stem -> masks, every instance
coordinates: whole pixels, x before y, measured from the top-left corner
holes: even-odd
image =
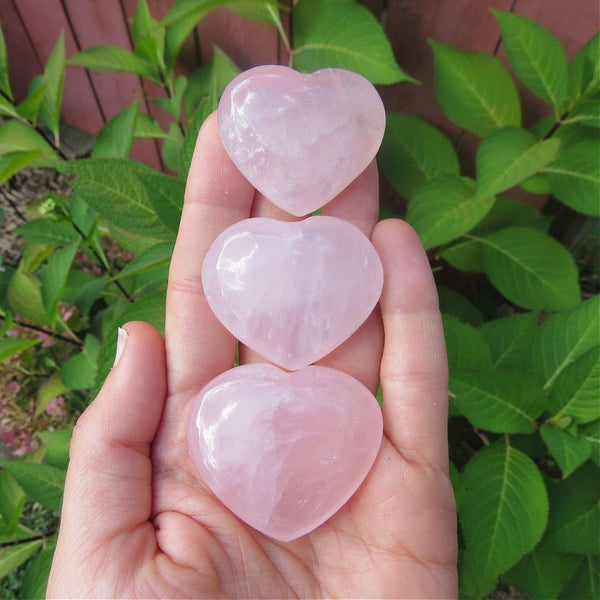
[[[173,86],[170,80],[161,73],[161,80],[163,89],[166,91],[168,98],[172,100],[174,97],[174,93]],[[177,122],[180,132],[185,139],[186,132],[184,127],[180,119],[178,117]]]
[[[42,333],[54,338],[76,345],[79,347],[83,347],[81,340],[71,338],[47,329],[43,327],[33,324],[27,323],[23,321],[19,320],[14,320],[14,323],[24,328]],[[4,322],[7,318],[0,314],[0,318]]]

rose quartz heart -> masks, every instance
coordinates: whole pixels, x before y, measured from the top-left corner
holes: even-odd
[[[375,398],[361,383],[344,373],[327,367],[311,366],[293,373],[287,373],[271,365],[253,364],[231,369],[211,381],[199,394],[192,409],[189,426],[188,439],[191,456],[204,481],[221,501],[241,519],[262,533],[281,541],[289,541],[308,533],[328,519],[352,496],[367,474],[378,452],[382,436],[382,415]]]
[[[219,104],[218,113],[219,130],[225,147],[235,164],[248,180],[273,203],[291,214],[303,216],[325,205],[355,179],[374,158],[381,143],[385,127],[385,113],[382,101],[373,85],[361,75],[341,69],[325,69],[306,75],[283,66],[261,66],[242,73],[227,86]]]
[[[347,222],[332,217],[316,216],[297,222],[286,222],[265,218],[246,219],[231,226],[216,239],[206,255],[202,270],[202,279],[206,298],[215,315],[236,338],[269,360],[289,370],[295,370],[317,361],[340,345],[365,321],[378,301],[382,289],[383,273],[381,262],[372,244],[360,230]]]

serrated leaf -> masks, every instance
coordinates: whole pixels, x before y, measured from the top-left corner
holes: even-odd
[[[550,511],[546,533],[544,537],[544,545],[551,549],[561,552],[572,553],[584,553],[597,554],[599,550],[598,539],[598,532],[600,528],[600,499],[598,492],[600,481],[598,467],[589,462],[567,479],[556,482],[549,491]]]
[[[536,376],[546,390],[551,390],[556,380],[563,371],[573,362],[588,351],[598,345],[598,332],[600,328],[600,296],[595,296],[570,310],[553,316],[543,323],[532,336],[532,340],[525,367]]]
[[[11,357],[19,354],[29,348],[41,342],[43,340],[32,339],[8,338],[0,339],[0,362],[1,362]]]
[[[50,321],[44,307],[41,292],[41,286],[39,280],[34,276],[25,272],[18,268],[9,282],[7,294],[7,299],[10,306],[15,313],[39,325],[49,325]]]
[[[155,273],[162,279],[166,280],[174,246],[173,242],[164,242],[156,245],[143,252],[122,270],[114,279],[120,280],[151,272]]]
[[[73,431],[73,427],[64,429],[40,432],[38,435],[41,439],[44,446],[45,452],[44,458],[46,463],[56,467],[66,470],[69,460],[69,446]]]
[[[0,155],[7,153],[36,151],[45,156],[54,156],[54,151],[48,142],[36,131],[29,126],[17,120],[8,120],[0,125]]]
[[[472,326],[477,327],[483,324],[483,314],[464,296],[449,288],[442,286],[437,288],[441,314],[452,316],[462,322]]]
[[[596,128],[600,127],[600,99],[597,97],[582,102],[571,114],[571,118],[575,121],[585,126]]]
[[[461,322],[453,316],[443,315],[443,322],[448,358],[448,363],[451,369],[484,369],[492,366],[491,355],[488,347],[478,331],[470,325]]]
[[[476,188],[475,183],[472,179],[455,175],[444,175],[419,187],[413,194],[409,202],[406,219],[416,230],[425,249],[431,248],[452,241],[475,227],[493,207],[495,200],[493,196],[476,199],[475,194]]]
[[[503,42],[507,57],[513,70],[517,76],[531,92],[543,100],[552,104],[558,114],[563,111],[568,101],[568,67],[565,53],[558,39],[547,30],[539,24],[528,18],[511,12],[503,12],[491,9],[500,27]]]
[[[137,175],[139,173],[155,174],[153,170],[130,160],[120,159],[100,158],[76,161],[60,165],[62,171],[76,175],[70,183],[75,192],[96,211],[110,222],[131,232],[144,235],[153,236],[164,234],[165,230],[151,204],[144,187]]]
[[[19,521],[26,498],[25,493],[11,474],[3,469],[0,473],[0,514],[4,521],[2,529],[4,534],[16,534]]]
[[[422,185],[439,176],[446,174],[459,175],[460,169],[456,153],[449,139],[436,128],[415,116],[402,113],[387,113],[385,133],[378,156],[381,165],[389,180],[402,197],[409,198]]]
[[[344,68],[361,74],[373,83],[388,84],[412,80],[397,64],[389,42],[378,22],[367,8],[358,4],[344,0],[298,0],[292,11],[293,35],[295,48],[292,56],[293,66],[303,72],[311,72],[325,67]]]
[[[180,218],[183,205],[183,197],[185,189],[185,184],[181,179],[161,174],[153,174],[145,173],[137,175],[142,182],[152,205],[156,213],[165,225],[173,231],[178,232]]]
[[[67,60],[67,64],[80,66],[88,69],[101,71],[118,72],[127,72],[139,75],[161,85],[160,76],[153,64],[146,60],[121,47],[109,45],[86,48],[74,55]]]
[[[525,354],[528,350],[532,335],[538,326],[538,315],[535,311],[513,315],[488,322],[479,327],[479,331],[491,351],[492,359],[495,366],[518,368],[522,366]]]
[[[111,157],[118,157],[127,158],[131,152],[140,102],[138,98],[130,105],[109,119],[100,130],[94,143],[91,154],[92,158]]]
[[[563,430],[548,424],[543,424],[540,429],[540,433],[545,443],[561,470],[564,480],[575,471],[591,456],[592,450],[592,446],[585,438],[573,435],[569,431]]]
[[[594,599],[600,597],[600,556],[585,555],[581,561],[577,570],[559,597],[564,600],[583,599]]]
[[[525,556],[503,576],[508,583],[529,597],[547,600],[555,600],[577,569],[582,559],[575,555],[571,556],[563,554],[538,546],[530,553]]]
[[[79,241],[80,237],[69,221],[65,219],[35,219],[21,226],[17,229],[18,233],[30,241],[40,244],[55,246],[71,245]]]
[[[595,216],[600,216],[600,162],[598,158],[600,148],[597,137],[595,141],[583,141],[568,148],[561,152],[557,159],[544,168],[544,172],[550,175],[550,185],[553,195],[576,211]]]
[[[41,292],[46,312],[53,320],[57,309],[59,300],[61,300],[69,272],[78,248],[78,244],[73,245],[58,249],[50,256],[40,276],[41,282]]]
[[[100,344],[97,338],[91,334],[87,334],[85,338],[84,347],[82,351],[66,360],[60,369],[59,373],[61,381],[69,388],[74,389],[87,389],[92,387],[96,376],[98,357],[100,348]]]
[[[476,427],[497,433],[533,433],[536,428],[535,420],[545,408],[546,398],[539,385],[524,373],[516,370],[502,369],[497,368],[472,370],[460,369],[451,369],[450,378],[450,389],[453,394],[453,403],[468,420]]]
[[[34,541],[21,543],[4,548],[0,550],[0,579],[5,577],[25,562],[32,555],[42,547],[42,540],[36,540]]]
[[[65,73],[65,51],[64,32],[62,29],[59,37],[47,61],[43,76],[43,80],[46,86],[43,98],[40,106],[39,117],[43,121],[53,134],[55,146],[59,146],[60,142],[59,135],[60,116],[62,103]]]
[[[476,198],[486,198],[502,192],[518,184],[535,174],[548,164],[557,154],[560,144],[559,140],[551,139],[539,142],[529,131],[521,128],[510,127],[495,131],[481,143],[477,151],[476,161],[477,167],[477,187]]]
[[[166,166],[173,171],[175,171],[179,168],[180,162],[180,157],[183,141],[183,135],[179,127],[176,123],[171,123],[169,128],[168,137],[164,140],[161,153],[162,158]]]
[[[47,584],[56,544],[56,538],[54,538],[35,558],[27,568],[23,576],[21,588],[21,597],[33,600],[45,600]]]
[[[63,491],[65,478],[65,473],[63,470],[44,464],[25,462],[0,461],[0,465],[11,473],[19,484],[30,498],[52,510],[59,510],[61,505]]]
[[[569,308],[577,304],[580,296],[577,270],[572,256],[564,247],[548,235],[531,228],[509,227],[496,233],[478,238],[483,243],[485,272],[492,283],[507,299],[524,308],[536,310],[559,310]]]
[[[457,125],[481,137],[485,137],[497,129],[512,126],[521,126],[521,108],[516,86],[502,63],[495,57],[481,53],[464,51],[438,42],[430,41],[434,54],[434,76],[436,96],[447,117]]]
[[[146,113],[137,113],[134,128],[134,139],[153,138],[159,138],[163,139],[169,136],[164,131],[163,130],[155,119]]]
[[[74,304],[83,316],[87,317],[94,302],[101,296],[108,279],[108,275],[99,277],[86,272],[70,271],[64,293],[64,301],[70,304]]]
[[[8,66],[8,58],[6,45],[2,27],[0,27],[0,89],[8,98],[12,100],[13,96],[10,84]]]
[[[207,96],[202,99],[196,111],[191,118],[188,127],[185,138],[183,141],[180,152],[179,176],[182,181],[186,181],[191,163],[199,131],[206,118],[217,108],[217,101],[211,96]]]
[[[497,580],[497,574],[489,575],[484,575],[473,557],[473,553],[463,548],[459,547],[458,565],[459,594],[459,598],[464,599],[478,599],[487,597],[493,591],[496,586]]]
[[[541,537],[548,519],[548,498],[542,477],[534,462],[524,454],[509,445],[499,443],[483,448],[472,457],[464,470],[465,493],[459,514],[461,526],[468,549],[472,556],[474,565],[481,571],[482,576],[496,575],[515,565],[525,554],[533,549]]]
[[[550,410],[554,412],[551,423],[566,416],[573,417],[579,423],[587,423],[600,418],[600,401],[599,397],[600,383],[600,347],[595,347],[581,356],[564,369],[556,379],[552,387],[550,395]]]
[[[166,71],[166,67],[164,58],[165,54],[165,27],[160,24],[152,17],[146,0],[139,0],[135,14],[132,23],[132,34],[135,47],[135,54],[148,61],[155,66],[158,72],[162,72]]]
[[[576,100],[592,96],[600,91],[600,32],[597,32],[574,56],[569,66],[569,88],[571,93]]]

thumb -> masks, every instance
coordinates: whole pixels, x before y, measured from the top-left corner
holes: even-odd
[[[164,343],[159,333],[150,325],[140,322],[130,322],[119,331],[117,359],[97,397],[79,419],[74,430],[70,451],[70,460],[65,487],[59,543],[71,540],[75,543],[99,543],[130,531],[150,519],[152,498],[151,487],[152,470],[150,457],[151,445],[159,425],[166,394],[166,373]]]

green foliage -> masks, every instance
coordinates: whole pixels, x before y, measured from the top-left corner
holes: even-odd
[[[575,256],[551,234],[552,213],[517,201],[518,187],[540,195],[552,194],[555,206],[591,217],[600,215],[598,108],[600,88],[600,33],[587,42],[568,65],[559,41],[541,26],[521,16],[494,10],[509,64],[507,69],[497,58],[433,41],[435,95],[450,122],[478,137],[475,174],[463,168],[451,140],[436,127],[413,115],[389,112],[379,160],[387,179],[408,203],[405,216],[418,232],[436,270],[450,271],[444,282],[460,281],[456,288],[438,287],[450,369],[451,480],[456,495],[461,533],[459,563],[461,597],[478,598],[491,592],[499,575],[533,598],[598,597],[600,569],[597,538],[600,516],[597,494],[600,466],[599,345],[600,301],[579,284]],[[33,394],[33,415],[41,422],[63,401],[71,408],[68,418],[36,433],[37,450],[18,460],[2,463],[0,474],[0,577],[20,569],[23,597],[43,597],[56,538],[55,531],[28,524],[26,510],[34,499],[54,516],[60,507],[73,420],[102,384],[114,360],[117,327],[129,320],[145,320],[164,332],[166,278],[182,211],[184,191],[198,131],[239,68],[217,47],[212,61],[187,76],[175,75],[176,58],[189,34],[212,9],[224,7],[275,28],[290,52],[290,65],[304,72],[335,66],[357,71],[374,83],[386,84],[413,80],[397,64],[386,36],[371,12],[354,0],[298,0],[291,9],[292,37],[288,39],[276,0],[175,0],[162,20],[153,17],[147,0],[139,0],[131,26],[132,50],[111,46],[91,47],[66,59],[62,33],[41,73],[30,82],[27,97],[17,103],[11,91],[4,37],[0,42],[0,185],[25,166],[54,165],[69,178],[73,193],[67,198],[54,193],[29,209],[28,222],[18,228],[25,241],[20,265],[0,268],[0,361],[18,364],[22,372],[46,369]],[[105,122],[86,160],[66,161],[59,151],[59,120],[66,64],[97,70],[134,73],[144,80],[144,94]],[[133,141],[142,138],[155,139],[171,175],[160,173],[130,159]],[[513,75],[547,105],[547,116],[528,129],[521,124],[521,103]],[[157,123],[154,107],[163,110],[169,121]],[[49,338],[54,345],[51,352],[40,349]]]

